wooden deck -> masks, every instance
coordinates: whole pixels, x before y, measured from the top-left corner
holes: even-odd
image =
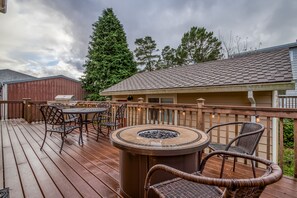
[[[64,145],[62,154],[59,154],[59,149],[61,142],[60,138],[55,135],[48,137],[45,145],[43,151],[40,151],[40,146],[42,142],[44,133],[44,124],[28,124],[23,119],[14,120],[0,121],[0,169],[0,188],[10,187],[10,197],[121,197],[119,183],[119,150],[110,145],[108,138],[102,136],[97,143],[95,133],[91,131],[88,137],[84,134],[84,146],[78,145],[78,133],[75,132],[67,136],[67,140]],[[283,177],[281,181],[267,187],[261,197],[297,197],[297,180],[287,178]],[[243,165],[237,165],[236,174],[239,177],[246,177],[251,173],[250,168]],[[219,163],[215,160],[206,169],[204,174],[212,175],[217,173]]]

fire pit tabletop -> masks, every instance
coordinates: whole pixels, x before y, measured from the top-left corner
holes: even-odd
[[[202,131],[192,128],[180,126],[166,125],[137,125],[119,129],[111,133],[110,137],[112,145],[120,149],[137,154],[144,155],[163,156],[178,155],[182,155],[195,152],[204,148],[209,144],[209,136]],[[171,136],[164,139],[162,138],[151,137],[149,138],[143,135],[144,132],[149,132],[152,131],[152,132],[149,136],[154,133],[158,133],[159,131],[163,133],[169,132],[170,133],[174,133],[174,136]]]

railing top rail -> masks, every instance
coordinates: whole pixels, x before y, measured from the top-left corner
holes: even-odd
[[[0,104],[3,103],[7,104],[8,103],[23,103],[23,101],[21,100],[8,100],[10,101],[4,100],[0,100]]]

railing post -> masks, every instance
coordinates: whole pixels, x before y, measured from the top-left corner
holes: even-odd
[[[139,107],[137,108],[138,118],[138,124],[141,125],[143,124],[143,112],[142,107],[144,99],[145,98],[140,98],[142,97],[138,98]]]
[[[23,118],[29,123],[31,122],[31,117],[32,119],[31,112],[31,106],[29,102],[31,101],[31,98],[23,98],[23,102],[24,112]]]
[[[204,107],[204,103],[205,99],[201,98],[200,98],[198,99],[197,100],[197,107],[198,105],[197,112],[197,129],[204,131],[204,118],[202,110]]]

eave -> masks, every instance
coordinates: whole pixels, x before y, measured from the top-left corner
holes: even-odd
[[[294,90],[295,88],[295,83],[296,82],[293,81],[289,82],[285,82],[267,83],[255,84],[233,85],[216,86],[198,87],[173,88],[152,89],[140,90],[135,90],[113,91],[109,91],[101,92],[100,94],[104,96],[121,95],[129,95],[150,94],[163,94],[184,93],[203,93],[224,92],[232,92],[253,91],[263,91],[284,90]]]

